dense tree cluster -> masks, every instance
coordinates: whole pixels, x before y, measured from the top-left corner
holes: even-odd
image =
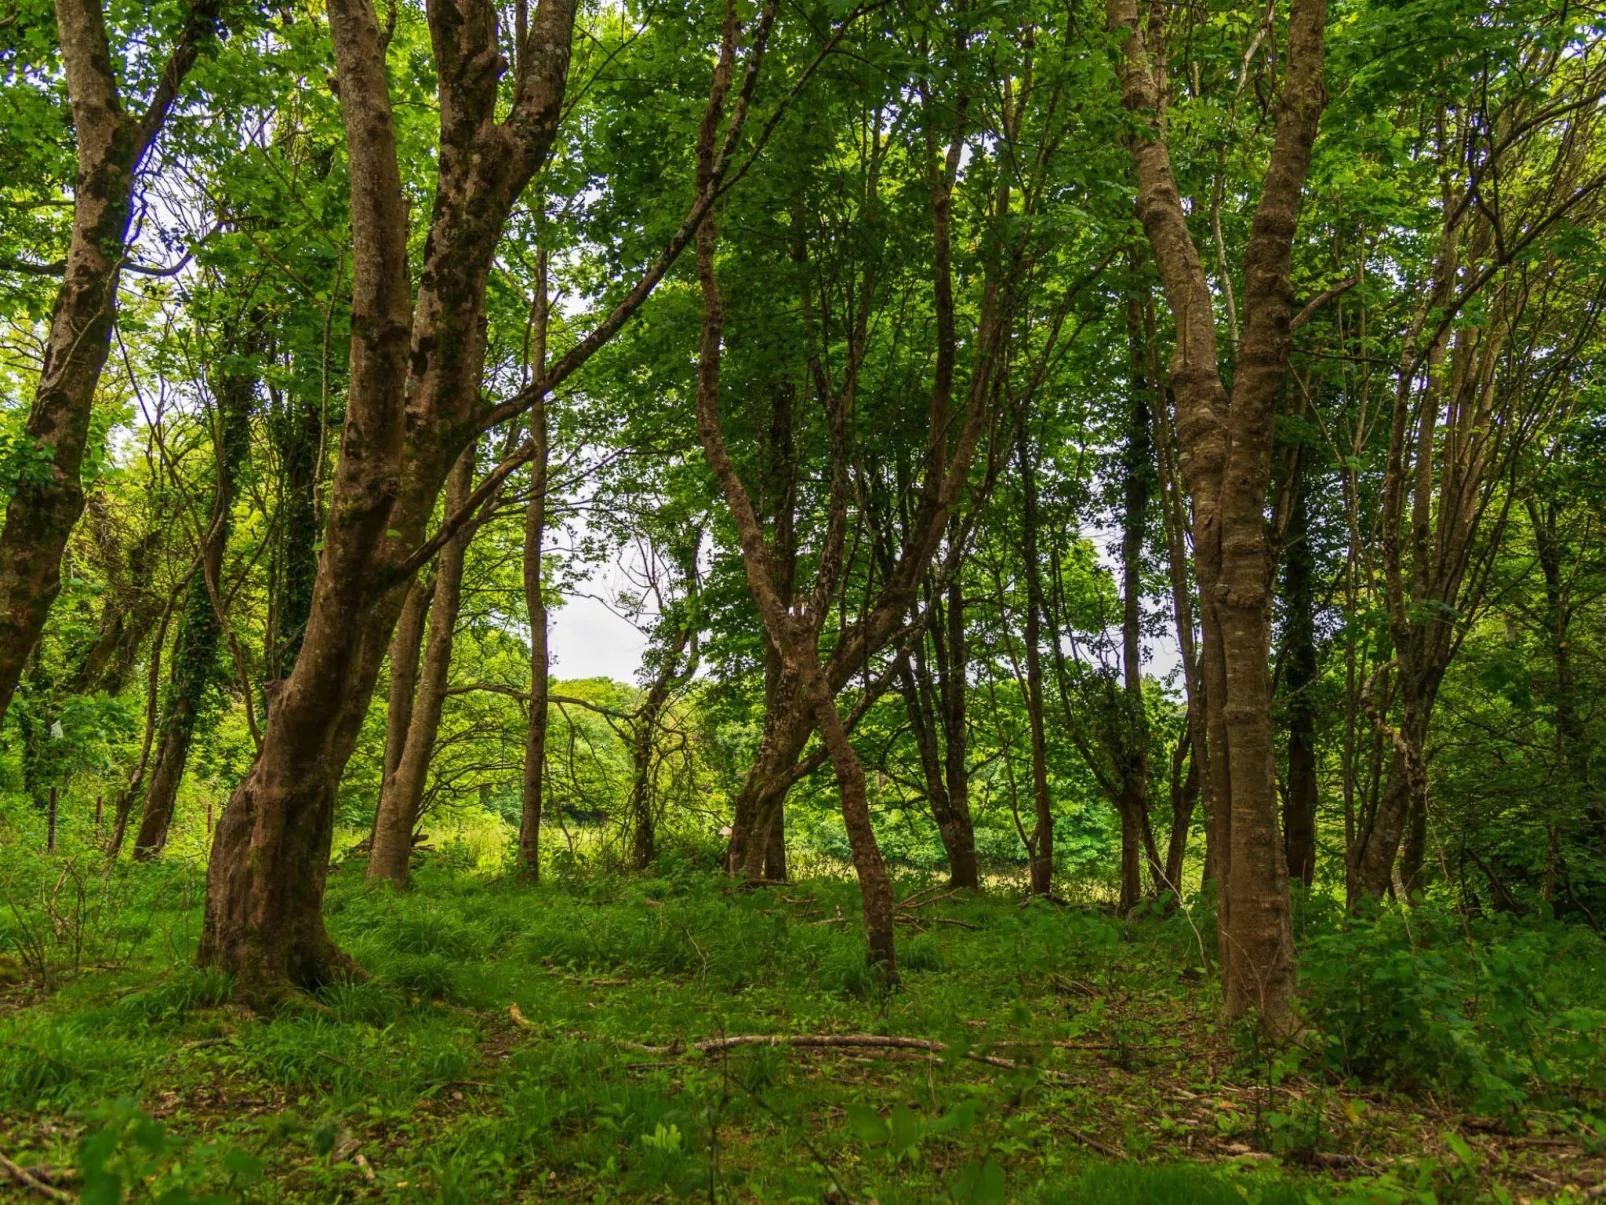
[[[369,878],[403,884],[429,817],[494,816],[525,878],[577,856],[634,867],[715,841],[730,876],[783,881],[802,859],[852,865],[872,962],[898,977],[889,858],[939,861],[959,889],[1022,873],[1034,897],[1076,878],[1107,883],[1120,912],[1211,899],[1227,1012],[1287,1028],[1296,996],[1293,901],[1303,889],[1339,894],[1355,910],[1442,893],[1464,912],[1553,910],[1597,926],[1606,912],[1605,398],[1599,388],[1606,169],[1599,14],[1548,0],[1299,0],[1266,6],[730,0],[682,7],[484,0],[16,1],[1,22],[0,322],[5,520],[0,535],[0,699],[7,791],[102,824],[109,855],[156,859],[183,834],[208,860],[202,960],[259,1004],[351,968],[323,928],[330,857],[362,836]],[[549,616],[599,568],[626,583],[612,600],[649,638],[638,684],[564,681]]]

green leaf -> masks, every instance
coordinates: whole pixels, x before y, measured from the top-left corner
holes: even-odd
[[[913,1111],[903,1104],[894,1105],[891,1114],[891,1150],[894,1155],[899,1155],[913,1146],[920,1139],[920,1119]]]
[[[891,1134],[887,1124],[872,1107],[861,1105],[848,1105],[846,1110],[849,1126],[861,1142],[871,1146],[884,1144],[889,1141]]]
[[[950,1185],[950,1193],[953,1199],[963,1205],[1001,1205],[1006,1199],[1007,1186],[1004,1172],[1000,1165],[989,1157],[964,1169]]]
[[[247,1181],[254,1180],[260,1176],[263,1165],[261,1161],[239,1149],[231,1149],[223,1157],[223,1164],[234,1176]]]

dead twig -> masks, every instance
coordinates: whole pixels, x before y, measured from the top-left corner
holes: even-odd
[[[4,1155],[0,1153],[0,1167],[16,1181],[22,1185],[49,1199],[63,1201],[70,1201],[74,1199],[70,1193],[52,1186],[35,1177],[32,1173],[12,1161]]]

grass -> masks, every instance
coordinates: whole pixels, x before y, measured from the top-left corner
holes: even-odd
[[[1348,930],[1312,917],[1312,1029],[1297,1046],[1271,1050],[1223,1026],[1192,928],[1176,914],[1120,923],[1094,909],[1021,906],[1012,894],[931,896],[903,913],[903,988],[885,994],[865,964],[853,885],[829,878],[746,893],[696,871],[643,879],[582,877],[529,889],[436,860],[406,893],[367,887],[351,865],[332,875],[327,915],[332,935],[373,974],[264,1021],[229,1005],[227,980],[189,965],[200,914],[195,867],[119,868],[68,953],[46,939],[64,923],[29,911],[27,885],[14,883],[0,998],[0,1151],[26,1167],[78,1168],[84,1190],[114,1174],[127,1200],[356,1201],[730,1201],[1228,1203],[1571,1201],[1605,1180],[1602,1022],[1590,1009],[1603,964],[1600,939],[1554,928],[1540,936],[1507,934],[1498,949],[1523,955],[1529,989],[1474,1001],[1488,958],[1447,930],[1440,944],[1401,947],[1380,924]],[[682,1052],[689,1041],[741,1033],[884,1033],[943,1042],[945,1052],[749,1047],[711,1058]],[[1362,1027],[1387,1021],[1398,1043],[1449,1043],[1458,1079],[1352,1047]]]

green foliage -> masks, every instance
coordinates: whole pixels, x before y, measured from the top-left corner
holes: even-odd
[[[1469,921],[1441,907],[1423,907],[1408,913],[1389,910],[1339,925],[1310,938],[1301,966],[1310,1019],[1320,1033],[1321,1059],[1336,1071],[1363,1079],[1443,1091],[1491,1114],[1514,1115],[1533,1094],[1552,1101],[1606,1086],[1601,1063],[1606,1014],[1590,984],[1606,954],[1595,936],[1557,925],[1531,926]]]

